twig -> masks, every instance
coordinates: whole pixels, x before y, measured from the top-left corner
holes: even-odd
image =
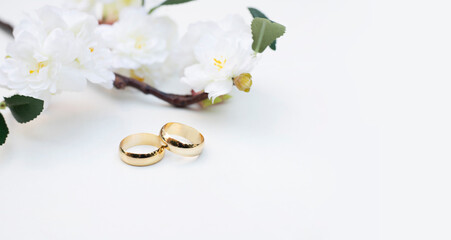
[[[0,29],[4,31],[8,34],[12,36],[13,34],[13,27],[9,24],[0,20]]]
[[[176,107],[183,108],[188,106],[202,101],[208,99],[208,93],[203,93],[196,95],[185,95],[169,94],[161,91],[145,83],[132,78],[127,77],[116,73],[116,78],[114,82],[115,88],[119,89],[123,89],[127,87],[132,87],[139,90],[145,94],[149,94],[153,95],[158,98],[167,102]]]
[[[127,87],[132,87],[139,90],[145,94],[153,95],[158,98],[167,102],[175,107],[184,108],[188,106],[202,101],[208,99],[208,93],[203,93],[196,95],[185,95],[169,94],[161,91],[145,83],[132,78],[127,77],[116,73],[116,78],[114,82],[115,88],[119,89],[123,89]],[[10,24],[0,21],[0,28],[7,33],[12,36],[13,28]]]

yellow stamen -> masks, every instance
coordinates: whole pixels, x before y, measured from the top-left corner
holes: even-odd
[[[214,60],[214,67],[215,65],[218,69],[218,71],[222,70],[224,67],[227,61],[227,59],[222,60],[224,61],[219,60],[216,58],[212,59]]]
[[[46,66],[46,63],[44,62],[39,62],[38,65],[38,71]]]
[[[46,67],[48,63],[46,62],[40,62],[36,65],[36,69],[30,70],[29,73],[31,74],[38,73],[39,75],[40,70],[45,67]]]
[[[134,70],[131,70],[130,73],[130,77],[135,79],[141,82],[144,82],[145,79],[141,77],[140,77],[136,74]]]
[[[145,45],[146,44],[143,37],[137,37],[135,43],[135,48],[138,49],[142,49]]]
[[[94,48],[90,47],[89,50],[90,48],[91,53],[94,52]]]
[[[123,0],[123,4],[127,6],[129,6],[133,4],[133,1],[131,0]]]

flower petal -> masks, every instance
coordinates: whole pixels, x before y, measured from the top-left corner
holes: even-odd
[[[202,91],[208,84],[212,79],[206,74],[204,70],[200,64],[196,64],[185,69],[185,76],[186,77],[182,78],[182,82],[184,82],[193,88],[193,90],[198,91]]]
[[[209,98],[213,100],[217,97],[227,94],[231,92],[233,88],[233,82],[229,80],[224,80],[226,81],[216,81],[211,83],[206,86],[205,91],[206,92],[209,94]]]

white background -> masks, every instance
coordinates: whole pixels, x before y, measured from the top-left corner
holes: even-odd
[[[54,98],[49,109],[35,121],[25,125],[16,124],[9,112],[3,112],[11,131],[7,144],[0,148],[0,239],[300,239],[450,239],[449,167],[451,138],[450,89],[451,40],[449,6],[446,1],[424,1],[318,0],[312,1],[202,0],[188,5],[162,8],[160,14],[169,14],[179,23],[183,32],[189,22],[209,19],[218,20],[230,13],[238,13],[251,20],[246,10],[247,5],[257,7],[273,19],[287,26],[288,32],[279,42],[279,51],[267,53],[254,73],[254,85],[250,94],[236,91],[228,103],[204,110],[176,109],[154,98],[132,91],[109,91],[94,87],[83,93],[65,93]],[[200,130],[206,138],[206,151],[197,159],[187,159],[168,153],[163,161],[153,166],[141,168],[130,167],[119,160],[117,149],[121,138],[139,132],[157,133],[162,125],[170,121],[184,122]],[[11,1],[1,0],[0,17],[17,24],[23,11],[30,11],[50,1],[17,0]],[[0,46],[1,54],[10,38],[1,33]],[[10,95],[8,91],[0,90],[0,95]]]

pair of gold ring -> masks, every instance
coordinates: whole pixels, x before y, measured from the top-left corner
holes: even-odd
[[[127,137],[122,140],[119,147],[119,153],[122,161],[133,166],[146,166],[154,164],[162,160],[166,149],[170,151],[183,156],[192,157],[200,155],[204,147],[204,137],[199,131],[189,126],[179,123],[168,123],[162,127],[159,137],[158,135],[147,133],[134,134]],[[143,154],[127,152],[128,149],[141,145],[148,145],[156,147],[158,149],[150,153]],[[188,142],[176,139],[181,138],[186,139]]]

